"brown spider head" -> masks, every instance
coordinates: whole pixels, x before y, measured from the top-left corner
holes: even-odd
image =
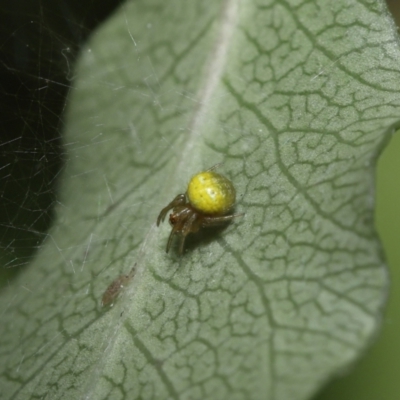
[[[172,213],[171,213],[169,217],[169,221],[172,226],[174,226],[177,222],[177,218],[176,214]]]

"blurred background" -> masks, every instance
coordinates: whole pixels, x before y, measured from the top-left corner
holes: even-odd
[[[63,122],[62,118],[67,94],[73,77],[73,65],[82,44],[88,36],[122,1],[115,0],[2,0],[0,7],[0,227],[0,287],[21,271],[41,244],[52,221],[56,192],[57,179],[62,171],[63,157],[61,142]]]
[[[398,177],[400,172],[400,131],[396,131],[389,144],[383,151],[378,160],[376,176],[376,201],[375,224],[383,245],[391,277],[391,285],[389,298],[383,322],[381,334],[364,358],[357,363],[349,374],[328,384],[314,400],[393,400],[400,399],[400,181]],[[400,25],[400,0],[388,0],[387,4],[399,28]]]
[[[123,1],[117,0],[1,0],[0,11],[0,264],[0,288],[23,269],[40,246],[52,221],[54,205],[57,201],[56,193],[57,179],[62,171],[63,159],[61,136],[63,123],[62,115],[73,72],[72,66],[81,45],[93,29],[106,18]],[[348,375],[331,383],[316,396],[315,400],[400,400],[400,180],[397,175],[400,171],[400,134],[396,133],[379,158],[376,177],[377,189],[376,227],[382,240],[391,273],[392,287],[380,337],[367,354]],[[388,0],[388,6],[400,27],[400,0]]]

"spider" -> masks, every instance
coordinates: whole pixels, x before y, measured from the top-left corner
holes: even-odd
[[[183,253],[184,245],[186,237],[189,233],[195,233],[201,229],[199,228],[220,225],[244,214],[234,214],[226,215],[234,206],[236,195],[232,182],[222,175],[213,171],[217,165],[207,170],[199,173],[193,176],[188,185],[186,193],[177,195],[166,207],[162,209],[157,219],[157,227],[164,220],[168,212],[172,209],[172,213],[169,216],[169,221],[172,226],[166,248],[167,254],[171,246],[174,235],[179,233],[180,237],[179,255]]]

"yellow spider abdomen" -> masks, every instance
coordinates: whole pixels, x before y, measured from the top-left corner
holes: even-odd
[[[187,196],[191,206],[202,213],[222,215],[226,213],[231,209],[235,202],[236,195],[235,190],[230,180],[223,176],[213,171],[204,171],[192,177],[188,185],[187,192]]]

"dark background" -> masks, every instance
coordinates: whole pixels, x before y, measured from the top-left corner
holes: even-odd
[[[113,0],[1,0],[0,11],[0,266],[0,286],[20,270],[29,260],[41,243],[52,221],[54,204],[56,200],[56,191],[57,179],[62,169],[63,157],[61,142],[62,116],[73,70],[73,64],[81,46],[93,29],[107,17],[122,1]]]

